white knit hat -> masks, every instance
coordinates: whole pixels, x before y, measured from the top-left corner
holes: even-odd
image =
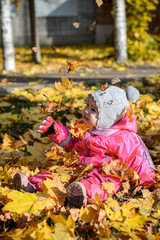
[[[104,91],[98,90],[98,91],[91,93],[96,103],[96,105],[98,109],[98,119],[96,128],[98,129],[109,128],[123,118],[124,115],[126,111],[126,107],[129,107],[129,102],[127,101],[133,102],[131,103],[136,102],[139,98],[139,92],[135,87],[131,86],[128,87],[126,91],[118,87],[114,86],[110,86]]]

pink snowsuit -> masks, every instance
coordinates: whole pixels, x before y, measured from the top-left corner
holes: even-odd
[[[70,130],[69,132],[70,126],[66,127],[61,123],[55,123],[54,127],[55,129],[55,135],[49,135],[50,139],[67,150],[71,150],[73,148],[79,153],[81,154],[78,161],[79,165],[92,163],[94,166],[93,170],[89,173],[85,179],[79,181],[84,184],[88,196],[93,199],[96,193],[97,192],[102,200],[106,199],[108,195],[106,191],[102,190],[101,186],[102,182],[106,182],[108,181],[114,183],[115,187],[115,192],[117,192],[121,185],[121,179],[115,178],[107,175],[101,171],[102,164],[104,161],[108,163],[118,158],[122,162],[127,161],[128,167],[133,169],[138,173],[140,180],[140,184],[147,185],[153,183],[154,181],[155,174],[153,170],[154,166],[150,156],[146,147],[140,137],[136,134],[137,130],[137,125],[136,120],[134,114],[133,115],[134,120],[130,123],[127,113],[123,116],[123,119],[113,126],[107,129],[101,130],[92,129],[87,131],[85,137],[79,139],[71,135]],[[37,188],[40,189],[40,184],[44,178],[45,179],[47,175],[43,173],[29,179],[31,182],[36,183]],[[84,120],[76,122],[82,124]]]

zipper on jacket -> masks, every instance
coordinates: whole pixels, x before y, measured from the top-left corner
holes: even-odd
[[[89,136],[85,141],[85,146],[88,150],[88,156],[90,156],[90,150],[87,146],[87,143],[88,139],[92,136]]]

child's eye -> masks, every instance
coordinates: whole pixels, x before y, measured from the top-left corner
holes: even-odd
[[[87,107],[89,107],[89,103],[86,103]]]
[[[93,107],[92,110],[91,108],[92,112],[96,112],[96,111]]]

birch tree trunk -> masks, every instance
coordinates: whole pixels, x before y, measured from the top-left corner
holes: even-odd
[[[116,61],[119,63],[125,62],[128,60],[127,47],[127,37],[126,20],[125,2],[125,0],[113,0],[114,16],[114,25],[115,43],[116,57]]]
[[[32,47],[33,55],[33,59],[35,63],[40,63],[41,61],[41,56],[40,47],[38,31],[37,22],[35,11],[35,0],[29,0],[29,5],[30,17],[31,33]]]
[[[10,7],[10,0],[0,0],[1,16],[1,23],[2,41],[2,45],[3,63],[3,68],[7,71],[11,71],[15,70],[15,56],[14,49],[13,36],[12,25]]]

